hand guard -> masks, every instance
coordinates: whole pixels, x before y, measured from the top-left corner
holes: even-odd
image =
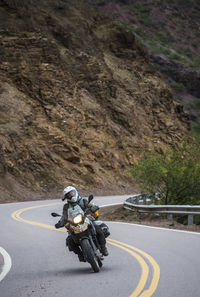
[[[55,226],[56,229],[60,228],[60,224],[58,223],[56,223]]]

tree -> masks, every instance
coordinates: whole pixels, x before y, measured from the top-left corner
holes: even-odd
[[[134,163],[130,171],[136,182],[139,185],[143,192],[149,192],[157,194],[163,204],[200,204],[200,146],[195,144],[189,145],[184,143],[180,145],[178,149],[171,147],[164,153],[148,152],[144,152],[142,158]]]

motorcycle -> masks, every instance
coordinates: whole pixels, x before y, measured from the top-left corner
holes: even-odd
[[[88,213],[88,209],[84,212],[78,204],[74,205],[73,204],[69,206],[68,213],[68,221],[65,226],[69,234],[73,236],[73,238],[80,248],[82,252],[84,257],[84,261],[90,264],[94,272],[99,272],[103,264],[102,262],[103,258],[98,241],[96,236],[96,232],[93,221]],[[93,197],[93,195],[90,195],[88,199],[88,206]],[[55,213],[50,214],[54,217],[60,216],[59,214]]]

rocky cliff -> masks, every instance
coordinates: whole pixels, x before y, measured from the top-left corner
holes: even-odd
[[[159,73],[152,69],[147,53],[135,35],[118,23],[100,15],[84,3],[77,0],[70,1],[64,0],[53,1],[35,0],[24,1],[16,0],[0,0],[0,9],[1,29],[0,34],[0,80],[0,201],[10,201],[14,198],[20,200],[29,200],[42,192],[46,197],[54,190],[59,190],[68,184],[76,185],[79,190],[92,188],[107,189],[125,189],[133,182],[127,177],[126,170],[143,149],[162,150],[171,145],[175,145],[190,136],[188,117],[180,104],[175,103],[170,89],[162,79]]]
[[[176,101],[182,103],[190,116],[193,132],[200,135],[200,43],[200,36],[199,32],[200,24],[200,0],[174,0],[172,1],[166,0],[83,0],[96,8],[101,13],[113,19],[118,20],[140,37],[150,56],[150,60],[155,68],[162,73],[166,81],[172,87]]]

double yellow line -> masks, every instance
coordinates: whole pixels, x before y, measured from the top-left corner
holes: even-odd
[[[142,271],[139,282],[137,286],[133,292],[129,297],[149,297],[153,295],[157,288],[160,276],[160,270],[159,266],[155,260],[148,254],[141,250],[131,245],[115,240],[111,239],[107,239],[107,242],[112,245],[120,248],[124,250],[133,256],[139,263]],[[62,232],[67,232],[63,229],[57,229],[53,226],[41,223],[28,220],[21,217],[21,214],[26,211],[39,208],[41,207],[45,207],[57,205],[62,203],[53,203],[51,204],[39,205],[21,209],[17,210],[10,215],[15,220],[29,224],[34,225],[45,228]],[[148,288],[144,289],[149,277],[149,266],[150,264],[153,270],[151,282]]]
[[[134,291],[129,297],[149,297],[153,295],[157,288],[160,276],[160,270],[159,266],[155,260],[148,254],[141,250],[131,245],[118,241],[112,239],[108,239],[107,242],[120,248],[126,251],[134,257],[136,258],[140,265],[142,270],[142,272],[139,283]],[[153,268],[152,279],[149,288],[144,290],[144,288],[147,282],[149,274],[149,267],[145,260],[148,260],[148,262],[152,267]]]
[[[51,204],[39,205],[26,208],[21,209],[14,211],[11,215],[11,217],[15,220],[29,224],[34,225],[45,228],[53,230],[61,231],[62,232],[67,232],[63,229],[57,229],[53,226],[37,222],[24,219],[20,216],[23,212],[30,210],[39,208],[44,207],[52,206],[60,204],[63,204],[61,203],[53,203]]]

